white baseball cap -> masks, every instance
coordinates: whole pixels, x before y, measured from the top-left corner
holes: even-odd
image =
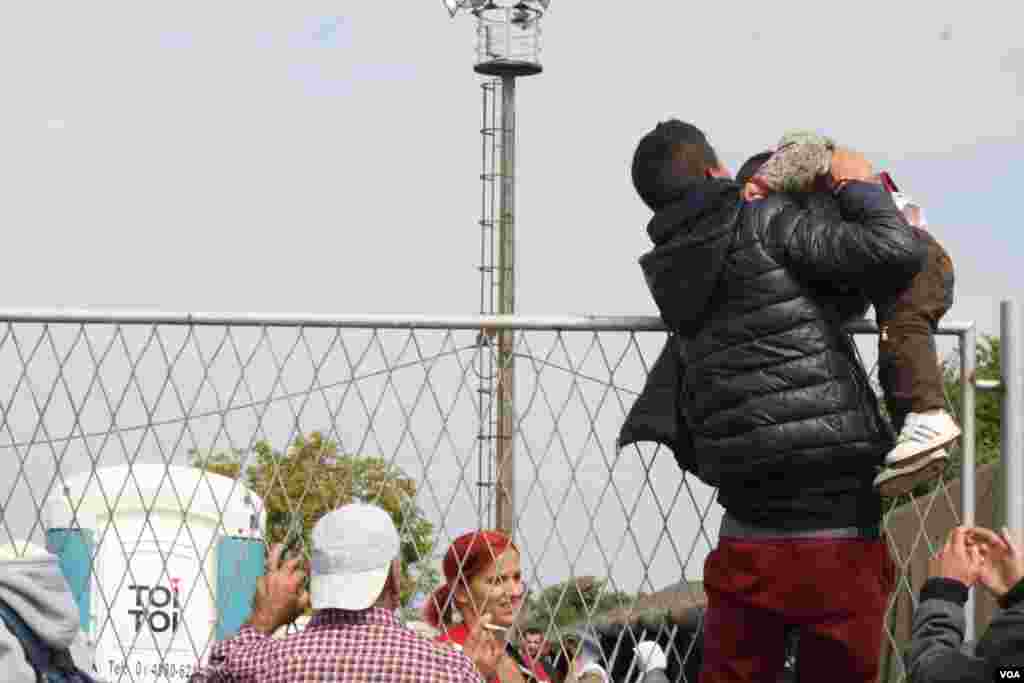
[[[356,503],[344,506],[327,514],[318,521],[312,532],[311,601],[313,609],[363,610],[370,607],[380,596],[389,575],[392,562],[399,554],[399,538],[391,517],[381,508],[369,504]]]

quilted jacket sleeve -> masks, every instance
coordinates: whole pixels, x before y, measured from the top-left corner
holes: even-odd
[[[849,182],[838,195],[842,219],[836,219],[813,214],[790,203],[771,202],[771,198],[763,202],[769,242],[774,246],[781,260],[801,278],[810,282],[825,282],[833,286],[883,295],[904,288],[922,268],[926,259],[927,245],[913,231],[883,186],[862,182]]]

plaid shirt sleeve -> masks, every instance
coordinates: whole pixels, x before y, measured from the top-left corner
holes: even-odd
[[[189,679],[189,683],[242,683],[255,677],[258,665],[279,644],[273,638],[262,633],[247,623],[242,627],[237,635],[216,644],[212,650],[208,664],[195,672]]]
[[[366,683],[370,681],[406,681],[446,683],[483,683],[478,671],[466,656],[425,640],[403,626],[389,610],[372,608],[363,612],[328,610],[314,616],[302,631],[279,640],[265,635],[250,626],[243,626],[238,635],[214,646],[211,650],[208,665],[192,676],[190,683],[343,683]]]

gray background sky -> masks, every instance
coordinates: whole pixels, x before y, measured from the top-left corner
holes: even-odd
[[[9,234],[0,281],[0,307],[128,307],[166,310],[344,313],[474,313],[478,308],[480,81],[472,72],[474,25],[466,16],[451,22],[438,1],[403,0],[399,2],[199,3],[12,4],[0,11],[0,71],[4,85],[0,124],[0,218]],[[792,126],[816,127],[861,150],[925,204],[934,232],[952,254],[957,270],[957,302],[948,320],[976,320],[983,333],[997,332],[999,298],[1014,297],[1024,283],[1017,183],[1024,154],[1024,49],[1019,2],[884,2],[872,0],[829,8],[813,2],[702,4],[661,1],[583,3],[554,0],[545,27],[544,74],[519,83],[518,308],[523,313],[655,314],[635,259],[649,247],[644,227],[650,215],[633,194],[627,170],[635,141],[658,120],[674,115],[701,125],[733,170]],[[660,487],[674,490],[678,477],[664,457]],[[654,585],[675,579],[668,555]],[[692,524],[682,501],[672,523]],[[602,433],[606,450],[618,417]],[[598,556],[582,569],[598,570],[605,562]],[[603,522],[615,535],[614,510]],[[638,586],[633,566],[623,582]]]

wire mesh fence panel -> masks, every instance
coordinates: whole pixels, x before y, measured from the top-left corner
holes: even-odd
[[[236,632],[245,619],[269,543],[291,540],[308,557],[312,526],[327,511],[356,499],[379,504],[391,514],[402,537],[404,619],[423,633],[438,634],[419,614],[446,576],[445,554],[464,534],[496,525],[498,490],[509,487],[515,514],[513,536],[526,593],[519,603],[458,581],[448,612],[502,610],[518,615],[510,640],[546,653],[548,666],[561,667],[592,639],[616,680],[636,680],[634,649],[638,638],[658,639],[667,649],[671,679],[693,681],[700,659],[703,560],[715,545],[722,513],[713,490],[678,468],[670,451],[648,443],[616,449],[616,437],[667,337],[655,320],[507,319],[495,328],[494,319],[304,320],[113,318],[68,315],[24,319],[8,316],[0,326],[0,539],[8,556],[26,556],[47,548],[58,555],[82,615],[81,641],[102,679],[112,681],[181,681],[208,656],[212,645]],[[888,511],[885,524],[900,572],[883,641],[883,680],[905,679],[901,654],[920,576],[920,560],[961,516],[958,494],[941,486]],[[509,435],[497,418],[504,364],[514,367],[514,412]],[[870,359],[874,337],[858,339]]]

